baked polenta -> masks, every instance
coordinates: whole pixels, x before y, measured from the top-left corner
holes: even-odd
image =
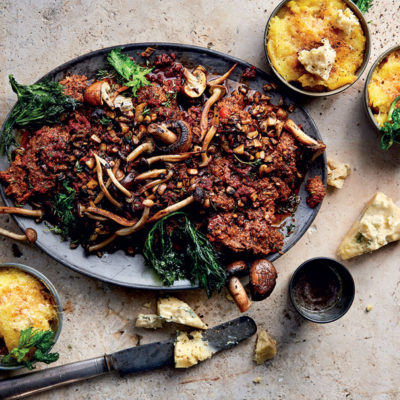
[[[381,127],[387,121],[389,109],[396,97],[400,96],[400,49],[392,52],[377,66],[372,75],[368,88],[368,93],[369,105],[373,112],[377,122]],[[400,107],[400,103],[397,103],[397,107]]]
[[[42,283],[36,278],[29,274],[14,268],[0,268],[0,336],[4,341],[5,345],[9,351],[18,346],[20,331],[32,327],[43,330],[47,330],[51,329],[51,325],[57,321],[57,313],[53,298]]]
[[[315,91],[330,91],[352,83],[357,79],[356,74],[363,62],[366,45],[366,39],[359,20],[342,0],[292,0],[282,7],[277,14],[270,21],[267,39],[267,49],[269,57],[276,71],[288,82],[301,84],[306,90]]]

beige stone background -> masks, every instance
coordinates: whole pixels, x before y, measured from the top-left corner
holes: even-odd
[[[319,325],[302,321],[288,302],[288,282],[293,271],[302,261],[315,256],[334,256],[339,242],[368,199],[378,190],[400,201],[399,173],[400,169],[399,146],[385,153],[379,150],[377,135],[365,117],[361,100],[366,73],[352,88],[337,96],[306,101],[306,106],[315,120],[327,145],[329,155],[352,164],[352,173],[342,190],[330,190],[314,223],[297,245],[275,263],[279,273],[278,285],[269,299],[253,305],[248,314],[256,320],[259,327],[266,329],[278,340],[278,356],[264,365],[257,367],[251,359],[256,337],[189,370],[179,371],[170,368],[122,378],[113,374],[31,397],[37,399],[220,399],[395,400],[400,398],[400,276],[399,243],[392,244],[374,253],[345,263],[351,269],[356,285],[356,294],[353,306],[343,318],[331,324]],[[263,69],[267,69],[263,49],[263,33],[267,19],[279,0],[162,1],[62,0],[0,0],[0,123],[15,101],[6,76],[12,72],[22,83],[32,83],[53,68],[77,56],[99,48],[131,42],[166,41],[209,47],[241,58]],[[45,273],[59,290],[65,306],[64,328],[55,349],[60,353],[59,364],[90,358],[137,344],[170,337],[175,329],[152,332],[134,328],[134,319],[139,312],[148,312],[143,303],[155,300],[158,293],[125,289],[102,283],[69,270],[31,246],[21,245],[22,257],[13,257],[12,240],[0,239],[0,261],[26,263]],[[375,0],[373,8],[367,15],[373,43],[371,62],[385,49],[399,42],[400,0]],[[202,291],[178,292],[178,297],[190,303],[211,326],[238,316],[236,307],[225,299],[225,291],[209,300]],[[0,226],[18,229],[8,217],[1,216]],[[367,304],[374,305],[370,313],[364,312]],[[263,379],[259,385],[252,382],[259,375]]]

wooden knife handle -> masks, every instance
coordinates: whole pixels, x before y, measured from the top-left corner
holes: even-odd
[[[105,356],[83,361],[76,362],[61,366],[49,368],[35,372],[17,376],[4,380],[0,380],[0,399],[4,400],[15,399],[19,399],[40,392],[63,385],[69,384],[78,381],[83,380],[104,374],[110,371],[107,354]]]

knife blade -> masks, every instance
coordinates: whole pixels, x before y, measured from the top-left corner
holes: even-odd
[[[18,399],[63,385],[87,379],[114,371],[118,371],[121,376],[136,372],[142,372],[174,365],[174,340],[169,340],[134,347],[92,359],[68,364],[18,376],[0,381],[0,398],[5,400]],[[203,337],[216,352],[231,348],[254,334],[257,329],[254,320],[247,316],[240,317],[204,331]]]

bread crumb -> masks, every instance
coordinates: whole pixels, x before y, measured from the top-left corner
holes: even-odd
[[[145,304],[144,302],[143,307],[147,308],[151,308],[152,306],[152,301],[146,303]]]
[[[277,353],[276,345],[276,341],[263,329],[258,335],[253,360],[259,365],[263,364],[266,361],[273,358]]]
[[[262,378],[261,377],[257,377],[253,379],[253,383],[258,384],[260,384],[262,380]]]
[[[371,304],[367,305],[365,310],[366,312],[370,312],[372,310],[373,306],[374,305]]]

